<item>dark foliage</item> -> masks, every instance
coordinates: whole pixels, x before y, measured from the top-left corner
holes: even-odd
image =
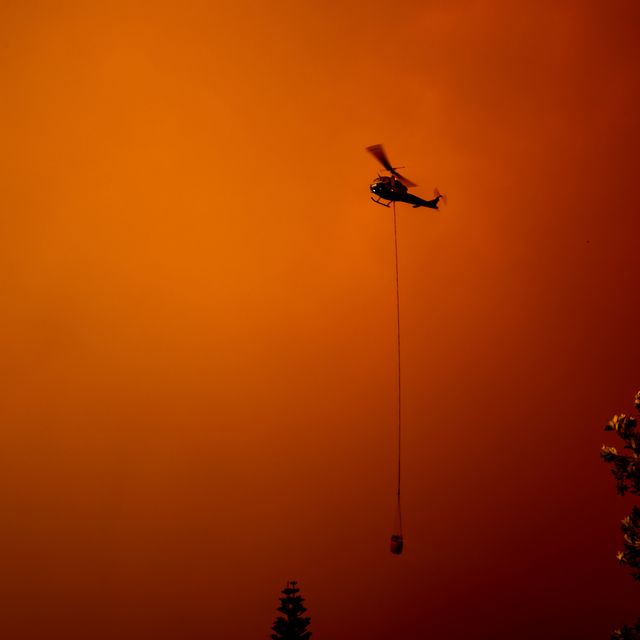
[[[624,496],[627,492],[636,496],[640,496],[640,434],[637,430],[638,424],[638,417],[621,414],[613,417],[605,427],[605,431],[614,431],[623,442],[623,452],[619,453],[615,447],[608,447],[603,445],[601,452],[602,459],[611,466],[611,471],[615,479],[617,494]],[[617,553],[617,558],[620,563],[629,567],[633,578],[640,581],[640,507],[633,506],[630,515],[623,519],[621,525],[623,536],[623,550]],[[640,640],[640,620],[632,627],[625,626],[612,634],[611,640]],[[634,403],[636,411],[640,413],[640,392],[637,392]]]
[[[611,636],[611,640],[640,640],[640,621],[639,619],[633,627],[629,627],[625,625],[622,629],[616,630]]]
[[[304,599],[299,594],[296,581],[290,581],[282,591],[283,597],[280,598],[281,605],[277,610],[284,615],[278,617],[271,629],[275,632],[270,636],[272,640],[308,640],[312,634],[307,629],[311,618],[302,616],[307,610],[303,605]]]

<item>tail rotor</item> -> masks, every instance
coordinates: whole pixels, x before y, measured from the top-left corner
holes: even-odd
[[[442,201],[446,206],[448,203],[448,199],[446,195],[441,193],[437,187],[434,190],[434,198],[438,200],[442,200]]]

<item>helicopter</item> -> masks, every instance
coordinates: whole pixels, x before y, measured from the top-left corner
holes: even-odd
[[[446,197],[435,188],[434,193],[434,199],[426,200],[408,192],[408,188],[418,186],[398,173],[397,169],[403,167],[393,167],[390,162],[382,145],[376,144],[366,148],[382,165],[391,175],[387,176],[378,176],[370,186],[370,191],[375,194],[376,198],[371,198],[375,203],[387,207],[394,201],[404,202],[410,204],[415,208],[424,207],[439,210],[438,204],[441,199],[446,203]],[[387,204],[381,201],[388,200]]]

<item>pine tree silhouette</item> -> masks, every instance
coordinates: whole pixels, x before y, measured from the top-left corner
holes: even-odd
[[[308,640],[312,634],[307,629],[311,619],[302,615],[308,610],[303,606],[304,598],[300,597],[296,581],[288,581],[286,586],[282,591],[283,597],[280,598],[281,606],[277,609],[284,616],[278,616],[272,627],[274,633],[270,636],[272,640]]]

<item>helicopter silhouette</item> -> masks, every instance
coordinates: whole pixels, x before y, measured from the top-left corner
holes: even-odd
[[[397,169],[402,167],[393,167],[390,162],[381,143],[366,148],[382,165],[391,175],[387,176],[378,176],[369,187],[371,191],[378,198],[371,198],[375,203],[387,207],[393,202],[397,201],[411,204],[414,208],[425,207],[438,210],[438,204],[441,199],[446,203],[445,196],[435,189],[434,193],[435,197],[428,201],[408,192],[408,188],[418,186],[398,173]],[[386,204],[382,200],[388,201]]]

